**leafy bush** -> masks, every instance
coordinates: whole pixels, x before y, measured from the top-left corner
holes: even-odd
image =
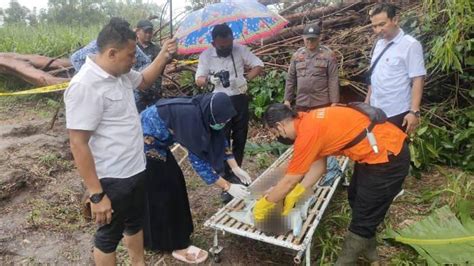
[[[472,33],[474,26],[474,3],[470,0],[448,0],[444,1],[430,0],[425,0],[424,3],[428,11],[425,22],[425,27],[426,31],[435,33],[432,39],[429,43],[432,48],[430,49],[428,67],[435,70],[449,71],[453,70],[463,72],[463,66],[474,66],[474,56],[472,55],[474,40],[472,37]]]
[[[252,99],[250,103],[250,110],[256,118],[261,118],[268,105],[272,103],[279,102],[283,102],[284,94],[286,72],[274,70],[271,70],[262,77],[258,77],[253,80],[249,83],[249,90],[248,92]]]
[[[474,26],[474,2],[467,0],[449,0],[443,1],[425,0],[421,15],[414,11],[405,13],[402,19],[402,27],[410,34],[417,37],[422,42],[425,49],[426,64],[429,71],[429,76],[424,90],[423,99],[424,114],[422,123],[418,129],[410,147],[415,174],[419,174],[419,170],[425,170],[435,164],[441,164],[459,167],[468,171],[474,171],[474,155],[473,151],[474,141],[474,90],[471,85],[474,80],[471,69],[474,63],[472,30]]]
[[[430,122],[430,120],[436,120],[433,117],[438,108],[434,107],[429,112],[426,119],[417,130],[416,136],[410,146],[410,150],[413,164],[416,170],[424,170],[435,164],[441,164],[460,167],[468,171],[474,171],[474,155],[473,151],[474,143],[474,108],[470,107],[465,109],[448,111],[445,115],[452,118],[452,127],[448,129],[446,126],[438,126]]]
[[[262,143],[256,143],[249,141],[247,141],[245,148],[245,154],[249,156],[253,156],[264,153],[270,153],[276,156],[280,156],[282,154],[287,150],[289,146],[287,145],[282,144],[278,142]]]

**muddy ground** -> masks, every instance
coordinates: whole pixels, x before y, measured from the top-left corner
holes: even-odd
[[[84,190],[80,178],[74,168],[68,142],[62,109],[60,108],[59,117],[51,129],[51,119],[59,103],[60,95],[50,97],[37,97],[0,99],[0,264],[21,264],[52,263],[61,265],[78,264],[91,264],[92,235],[94,231],[94,225],[82,219],[79,203]],[[340,187],[337,191],[319,228],[315,233],[312,250],[312,263],[331,264],[336,258],[350,214],[344,189]],[[236,264],[243,265],[292,264],[294,253],[291,251],[237,236],[226,234],[219,243],[224,246],[222,265]],[[194,173],[186,162],[183,167],[185,173],[195,228],[193,243],[202,248],[208,249],[212,244],[213,231],[203,226],[204,222],[221,207],[219,189],[212,186],[206,186]],[[441,175],[430,173],[419,180],[409,176],[405,183],[406,195],[394,204],[386,221],[381,230],[386,226],[397,227],[406,225],[422,218],[431,203],[414,203],[417,196],[425,190],[443,185],[445,181]],[[406,262],[416,263],[418,257],[410,248],[379,240],[379,251],[384,264],[402,264]],[[262,153],[255,156],[247,156],[244,166],[254,176],[258,176],[276,157],[268,153]],[[151,265],[174,265],[179,263],[168,254],[147,252],[147,263]],[[254,142],[265,141],[265,131],[253,127],[250,139]],[[127,263],[129,259],[121,245],[118,250],[119,262]],[[211,259],[203,264],[215,264]]]

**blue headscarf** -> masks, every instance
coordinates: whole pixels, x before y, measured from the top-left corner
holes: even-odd
[[[183,97],[167,99],[160,99],[156,104],[159,116],[173,133],[173,139],[179,143],[201,159],[208,161],[216,172],[220,173],[224,170],[225,144],[226,139],[224,130],[212,130],[209,124],[221,123],[225,123],[237,114],[229,97],[224,93],[209,93],[190,97]]]

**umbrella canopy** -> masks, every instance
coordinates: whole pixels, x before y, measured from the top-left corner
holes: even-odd
[[[211,32],[214,26],[219,24],[226,23],[232,29],[234,38],[238,43],[245,44],[251,43],[259,39],[274,35],[287,25],[288,21],[279,15],[271,11],[265,6],[254,0],[236,0],[209,5],[202,9],[193,12],[188,15],[180,25],[175,35],[178,39],[178,53],[183,54],[189,54],[198,53],[210,47],[212,40]]]

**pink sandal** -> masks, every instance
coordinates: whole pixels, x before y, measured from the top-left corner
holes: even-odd
[[[173,250],[172,255],[175,259],[191,264],[196,264],[204,262],[208,257],[208,252],[199,248],[195,246],[192,245],[187,248],[186,255],[181,255],[177,252]],[[193,256],[195,258],[194,260],[190,260],[188,259],[189,255]],[[201,250],[205,255],[200,258],[199,257],[200,252],[201,254]]]

